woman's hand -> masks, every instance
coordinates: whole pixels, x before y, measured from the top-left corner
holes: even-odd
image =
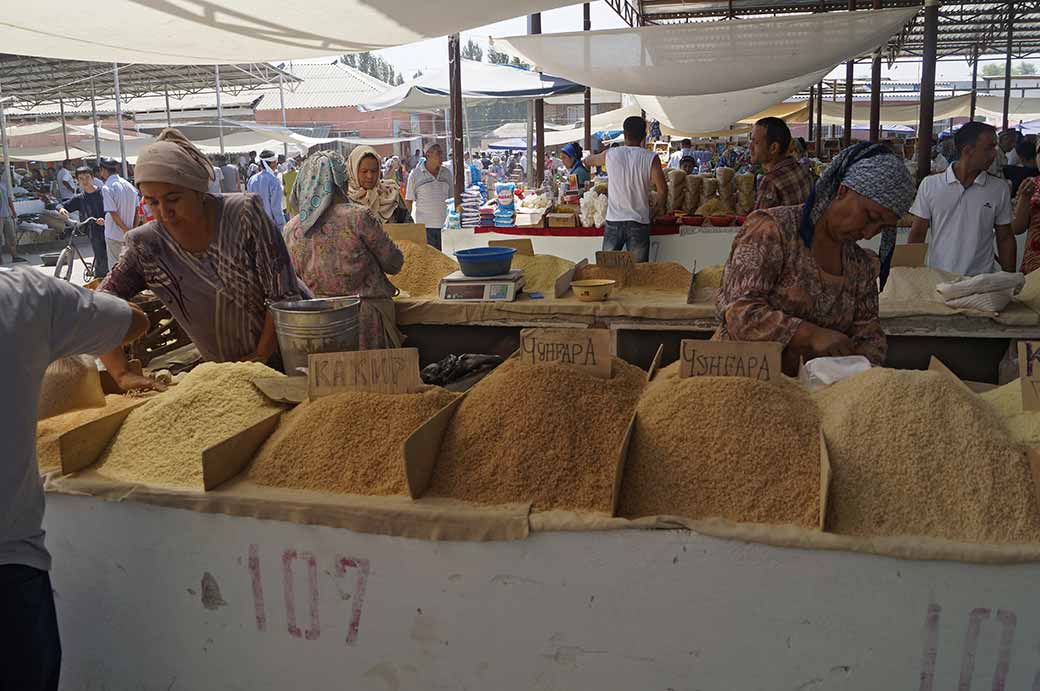
[[[815,326],[808,343],[811,354],[817,357],[833,357],[851,355],[856,354],[852,341],[846,335],[836,331]]]
[[[112,378],[122,391],[147,390],[152,390],[160,392],[166,391],[167,385],[152,377],[138,374],[131,371],[125,371],[118,374],[112,374]]]

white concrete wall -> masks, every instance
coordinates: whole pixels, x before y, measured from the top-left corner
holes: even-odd
[[[543,534],[510,543],[437,543],[358,534],[349,531],[50,495],[47,526],[64,652],[62,690],[272,690],[301,689],[400,690],[740,690],[1024,690],[1040,688],[1040,604],[1036,596],[1040,565],[988,566],[906,561],[845,553],[790,550],[711,539],[680,531]]]

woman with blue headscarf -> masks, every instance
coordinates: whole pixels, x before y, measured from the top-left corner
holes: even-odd
[[[721,324],[714,338],[726,340],[780,342],[784,347],[784,373],[796,375],[799,361],[823,356],[864,355],[875,365],[883,365],[888,347],[878,314],[878,276],[884,286],[895,242],[894,226],[914,201],[915,188],[903,162],[882,146],[862,143],[846,149],[830,164],[804,206],[782,207],[753,212],[734,241],[716,304]],[[873,238],[882,232],[881,258],[857,245],[859,241]]]
[[[582,161],[582,147],[574,141],[563,147],[561,151],[561,158],[570,175],[575,175],[579,187],[583,187],[590,179],[590,173]]]

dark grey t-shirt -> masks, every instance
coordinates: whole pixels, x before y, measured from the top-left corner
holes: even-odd
[[[50,556],[45,547],[43,530],[44,496],[36,458],[36,431],[38,400],[44,371],[52,361],[74,354],[107,352],[122,343],[130,324],[131,312],[127,303],[114,296],[90,291],[50,277],[33,268],[0,270],[0,382],[0,439],[4,440],[4,450],[0,457],[0,564],[21,564],[48,571],[50,567]]]

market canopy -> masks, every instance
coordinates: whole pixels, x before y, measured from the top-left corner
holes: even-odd
[[[847,59],[873,51],[901,29],[917,12],[917,8],[884,9],[651,26],[603,31],[544,34],[491,39],[494,47],[525,59],[544,72],[561,75],[583,85],[625,93],[675,97],[741,91],[784,82],[834,66]]]
[[[462,60],[461,71],[462,95],[464,99],[475,100],[524,99],[543,98],[557,94],[577,93],[583,91],[584,87],[567,80],[518,67]],[[443,65],[412,80],[388,90],[382,94],[358,105],[360,111],[365,112],[391,109],[408,112],[436,110],[448,107],[450,91],[448,65]]]
[[[450,34],[513,18],[573,4],[573,0],[513,0],[497,3],[484,0],[456,0],[432,2],[409,0],[309,0],[303,3],[280,0],[180,0],[176,2],[132,0],[110,0],[104,4],[63,2],[60,7],[44,2],[25,2],[9,8],[3,19],[3,49],[11,53],[75,60],[100,60],[131,63],[202,65],[309,58],[386,48]]]
[[[828,68],[780,83],[745,90],[703,95],[674,97],[636,96],[636,101],[646,112],[648,116],[659,120],[663,126],[678,132],[697,132],[726,130],[749,115],[784,100],[823,78],[832,68]]]
[[[916,127],[919,123],[920,104],[916,102],[882,104],[880,108],[880,122],[886,125],[907,125]],[[962,117],[971,117],[971,94],[965,94],[936,100],[934,104],[933,122]],[[1009,119],[1024,121],[1040,118],[1040,98],[1011,98],[1009,104]],[[976,117],[984,117],[987,121],[1000,123],[1003,117],[1003,98],[999,96],[977,94]],[[844,101],[824,100],[822,112],[822,121],[826,124],[840,125],[844,123]],[[870,102],[854,102],[852,110],[853,122],[858,124],[870,122]]]

